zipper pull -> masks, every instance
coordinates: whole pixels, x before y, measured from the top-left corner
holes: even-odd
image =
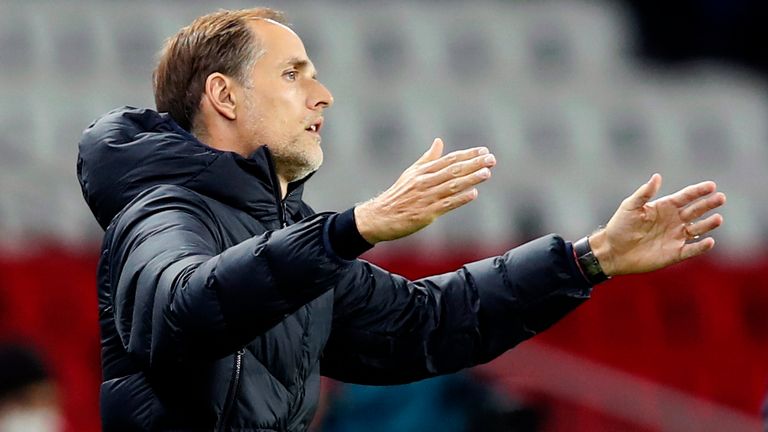
[[[282,219],[282,228],[284,228],[288,226],[287,217],[288,217],[287,213],[287,209],[284,200],[281,200]]]

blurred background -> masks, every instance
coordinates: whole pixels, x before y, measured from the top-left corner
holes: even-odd
[[[306,200],[316,209],[343,210],[382,191],[440,135],[450,150],[485,144],[498,156],[493,179],[481,187],[479,200],[447,216],[412,238],[376,248],[367,258],[395,272],[414,277],[452,270],[468,261],[497,253],[551,231],[574,241],[608,220],[621,200],[657,171],[664,176],[663,194],[704,179],[713,179],[728,196],[724,226],[715,233],[717,252],[654,274],[617,278],[595,289],[593,299],[548,331],[489,364],[464,373],[407,386],[372,388],[324,382],[325,396],[316,429],[328,431],[490,430],[541,431],[760,431],[760,411],[768,383],[768,79],[768,4],[758,0],[709,0],[409,1],[291,1],[261,2],[285,11],[337,102],[327,116],[323,143],[327,162],[306,188]],[[150,81],[155,57],[165,39],[196,17],[220,7],[252,7],[252,2],[151,1],[71,1],[3,0],[0,4],[0,347],[0,395],[0,430],[97,431],[100,374],[95,275],[101,232],[83,201],[75,175],[76,148],[81,131],[100,114],[121,105],[154,107]]]

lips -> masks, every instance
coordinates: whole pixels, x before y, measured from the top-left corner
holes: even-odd
[[[315,133],[319,133],[322,128],[323,124],[323,118],[321,117],[312,122],[312,123],[304,129],[308,131]]]

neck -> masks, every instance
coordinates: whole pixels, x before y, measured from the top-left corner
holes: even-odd
[[[244,140],[240,139],[235,130],[217,123],[208,124],[206,123],[196,123],[190,132],[201,142],[217,150],[234,152],[246,158],[249,156],[253,149],[244,144]]]
[[[249,156],[250,150],[246,148],[242,148],[235,144],[241,142],[241,140],[233,139],[227,139],[230,137],[222,137],[222,134],[213,134],[207,133],[207,128],[201,128],[197,129],[193,129],[192,133],[194,134],[199,141],[213,148],[224,151],[232,151],[246,158]],[[285,177],[278,172],[277,177],[279,183],[281,198],[285,199],[289,182]]]
[[[285,199],[287,195],[288,182],[284,177],[279,174],[277,176],[279,183],[281,195],[282,199]]]

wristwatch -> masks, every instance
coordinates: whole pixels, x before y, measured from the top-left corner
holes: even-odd
[[[610,276],[605,274],[598,260],[595,256],[589,244],[589,236],[585,236],[573,244],[574,255],[578,266],[584,276],[590,284],[595,285],[610,279]]]

